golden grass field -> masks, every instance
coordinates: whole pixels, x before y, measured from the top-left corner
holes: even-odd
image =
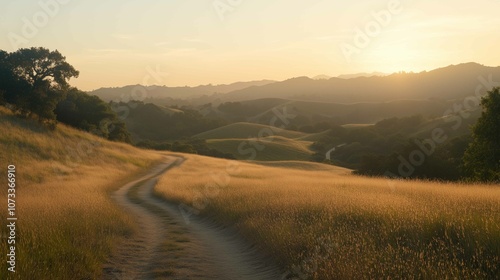
[[[346,169],[321,164],[296,161],[256,162],[241,162],[179,154],[187,159],[182,166],[171,170],[163,176],[155,190],[158,195],[168,200],[183,203],[204,216],[212,217],[217,223],[236,228],[241,234],[275,259],[286,271],[284,276],[302,279],[406,278],[411,279],[496,279],[500,273],[500,187],[490,185],[472,185],[419,181],[395,181],[354,176]],[[7,165],[16,164],[17,204],[17,273],[8,279],[94,279],[100,277],[103,263],[118,240],[133,233],[137,229],[132,218],[111,201],[109,193],[162,159],[161,154],[103,140],[97,137],[61,125],[54,131],[49,131],[30,121],[19,119],[0,106],[0,157],[4,170],[0,172],[0,181],[7,182]],[[2,253],[0,271],[7,271],[6,255]],[[0,219],[6,221],[6,207],[0,210]],[[0,196],[6,198],[7,183],[0,190]],[[0,251],[7,252],[7,243],[2,239]]]
[[[0,173],[0,182],[4,182],[0,190],[0,198],[7,199],[7,165],[12,164],[16,165],[17,188],[16,198],[17,208],[17,256],[16,273],[9,275],[9,279],[95,279],[101,274],[103,262],[110,252],[112,244],[120,238],[133,232],[134,223],[131,217],[116,206],[110,199],[109,193],[162,158],[158,153],[136,149],[128,145],[111,142],[61,125],[54,131],[48,131],[33,122],[16,118],[5,108],[0,107],[0,161],[2,165]],[[1,258],[0,270],[2,275],[7,272],[6,261],[7,243],[3,238],[0,244]],[[7,206],[0,208],[0,218],[5,224]],[[2,234],[6,235],[6,228],[2,228]]]
[[[278,261],[280,265],[288,269],[283,275],[295,279],[496,279],[500,274],[500,187],[488,185],[472,185],[419,181],[389,181],[385,179],[352,176],[346,169],[311,163],[274,163],[270,166],[185,155],[186,160],[181,167],[172,170],[162,177],[155,191],[157,195],[167,200],[184,204],[201,213],[195,215],[210,216],[217,222],[236,229]]]

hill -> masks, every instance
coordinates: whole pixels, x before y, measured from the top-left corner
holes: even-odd
[[[110,199],[108,193],[122,183],[162,158],[160,154],[138,149],[129,145],[111,142],[87,133],[59,124],[54,131],[48,130],[34,121],[16,118],[8,109],[0,106],[0,160],[5,168],[0,174],[0,181],[7,182],[7,165],[14,165],[16,169],[16,199],[18,203],[20,218],[16,221],[20,236],[16,241],[16,255],[22,256],[22,261],[17,262],[15,279],[94,279],[98,279],[102,269],[102,264],[110,250],[114,239],[123,237],[134,229],[131,217],[121,211]],[[2,254],[0,270],[7,271],[5,258],[7,254]],[[6,207],[0,210],[0,218],[5,221],[7,217]],[[7,198],[7,187],[0,188],[0,197]],[[0,251],[7,252],[7,242],[0,242]]]
[[[266,85],[275,82],[270,80],[263,80],[261,81],[239,82],[226,85],[204,85],[193,87],[178,87],[156,86],[129,85],[124,87],[102,88],[88,92],[91,95],[95,95],[106,101],[125,102],[132,100],[141,101],[145,101],[147,100],[152,103],[159,103],[171,99],[179,99],[183,100],[197,98],[210,95],[225,93],[250,87]],[[141,90],[139,95],[137,93],[137,87]],[[144,91],[146,95],[142,95]]]
[[[269,136],[267,132],[263,133],[265,131],[271,131],[277,136],[281,136],[289,138],[298,138],[307,135],[304,133],[277,128],[266,125],[251,123],[246,123],[242,122],[228,125],[204,132],[193,136],[194,138],[207,139],[221,139],[234,138],[243,139],[250,138],[259,137],[261,133],[265,136]]]
[[[443,100],[462,99],[475,93],[477,87],[483,84],[482,93],[500,81],[500,67],[491,67],[473,63],[464,63],[417,73],[398,73],[387,75],[376,72],[369,74],[363,73],[330,78],[326,76],[321,76],[322,79],[313,79],[306,77],[298,77],[278,82],[268,80],[248,82],[240,82],[228,85],[208,85],[193,87],[142,86],[137,85],[115,88],[102,88],[88,93],[98,96],[106,101],[128,102],[130,100],[137,100],[161,105],[196,106],[211,103],[217,105],[226,102],[244,101],[267,98],[277,98],[294,100],[345,103],[360,103],[383,102],[398,100],[412,100],[439,99]],[[137,95],[135,87],[139,87],[146,92]]]
[[[123,120],[131,136],[133,142],[137,143],[144,140],[148,140],[160,142],[170,141],[192,136],[201,132],[227,124],[228,123],[221,120],[216,120],[204,118],[199,112],[185,108],[183,109],[172,108],[149,103],[135,101],[126,103],[112,103],[112,107],[117,108],[123,112],[127,112]]]
[[[308,148],[313,142],[295,140],[280,136],[272,136],[274,137],[238,139],[211,139],[206,141],[209,147],[225,153],[233,154],[236,159],[245,160],[274,161],[297,160],[309,161],[313,153],[314,152]]]
[[[305,77],[301,77],[257,87],[243,89],[231,92],[219,97],[224,101],[239,101],[263,98],[279,98],[309,101],[317,101],[343,103],[376,102],[382,102],[405,99],[421,99],[436,98],[445,100],[461,98],[474,94],[478,86],[485,84],[482,92],[491,89],[490,76],[492,81],[500,81],[500,67],[491,67],[480,65],[476,63],[465,63],[441,68],[427,72],[415,73],[400,73],[382,77],[377,76],[371,77],[360,77],[348,79],[334,78],[327,80],[315,80]]]

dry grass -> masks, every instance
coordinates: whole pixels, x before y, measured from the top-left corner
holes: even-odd
[[[17,172],[16,202],[17,206],[17,254],[16,274],[9,274],[9,279],[95,279],[101,272],[101,265],[110,251],[112,243],[117,238],[131,233],[134,228],[132,219],[109,200],[109,192],[160,159],[159,154],[134,148],[128,145],[109,142],[85,133],[60,125],[56,131],[48,131],[29,121],[17,119],[4,108],[0,108],[0,162],[2,162],[0,177],[3,186],[0,190],[0,197],[6,200],[7,186],[7,165],[15,164]],[[2,276],[7,273],[6,262],[7,242],[3,239],[0,244],[0,269]],[[7,206],[0,208],[0,218],[5,224]],[[2,226],[4,235],[6,227]]]
[[[200,215],[209,215],[222,224],[236,227],[243,235],[263,248],[288,269],[287,275],[307,279],[448,279],[494,279],[500,275],[500,190],[499,186],[477,185],[466,185],[419,181],[388,181],[384,179],[358,177],[346,174],[346,170],[330,167],[314,172],[305,162],[302,171],[297,163],[290,168],[264,166],[248,163],[239,163],[237,171],[228,161],[188,155],[187,159],[181,168],[174,169],[161,179],[156,189],[157,194],[167,199],[184,203],[196,210],[202,210]]]

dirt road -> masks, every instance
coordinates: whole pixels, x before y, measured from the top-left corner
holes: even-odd
[[[166,202],[153,196],[152,192],[160,176],[172,168],[178,167],[183,163],[183,158],[173,157],[167,157],[165,162],[155,167],[146,175],[139,179],[125,185],[113,194],[113,199],[123,208],[133,214],[136,218],[138,229],[136,233],[122,242],[119,247],[115,250],[103,268],[103,279],[232,279],[280,279],[280,270],[271,265],[239,237],[200,218],[190,219],[190,223],[186,224],[176,204]]]

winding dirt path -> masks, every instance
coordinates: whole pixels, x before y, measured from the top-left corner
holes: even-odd
[[[139,231],[124,241],[113,253],[103,268],[103,279],[225,279],[229,280],[250,279],[280,279],[280,271],[265,260],[250,246],[242,241],[240,237],[216,226],[211,223],[200,218],[191,219],[189,224],[185,223],[181,214],[176,205],[162,200],[153,196],[153,190],[160,176],[169,169],[180,166],[183,162],[183,158],[173,157],[167,157],[165,162],[155,167],[146,175],[125,185],[113,194],[112,198],[127,211],[131,212],[136,218]]]

